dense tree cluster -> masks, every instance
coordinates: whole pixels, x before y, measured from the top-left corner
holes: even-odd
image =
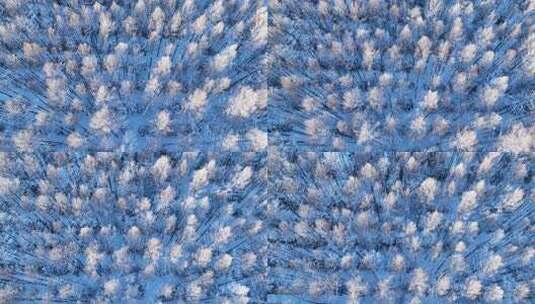
[[[152,151],[181,151],[185,149],[256,151],[265,149],[267,142],[264,114],[267,103],[267,90],[263,76],[265,47],[267,42],[267,8],[261,0],[238,1],[234,0],[195,1],[189,0],[84,1],[80,0],[54,1],[19,1],[8,0],[0,2],[0,123],[1,147],[12,150],[43,149],[57,151],[71,150],[110,151],[120,149],[127,152]]]
[[[535,0],[0,0],[0,303],[221,303],[225,304],[378,303],[535,303]]]
[[[270,141],[278,145],[292,145],[308,151],[369,151],[380,150],[425,151],[502,151],[527,152],[535,149],[533,112],[535,96],[530,90],[535,86],[535,1],[500,1],[496,0],[474,1],[459,0],[399,1],[371,0],[365,1],[327,0],[308,1],[290,0],[272,0],[270,9],[269,87],[271,91],[269,120],[270,126]]]
[[[271,197],[269,210],[274,216],[268,238],[274,249],[269,256],[270,274],[277,278],[274,294],[285,295],[296,303],[366,303],[526,303],[533,301],[535,249],[534,155],[517,156],[501,153],[378,153],[366,154],[339,152],[311,153],[283,153],[275,152],[269,155],[270,188]]]
[[[265,295],[266,257],[267,248],[264,235],[266,225],[262,211],[267,201],[265,154],[261,153],[215,155],[189,152],[178,154],[126,156],[118,153],[101,152],[82,156],[69,153],[55,153],[45,156],[33,153],[18,154],[6,153],[0,154],[0,286],[0,303],[53,303],[57,302],[82,303],[141,303],[172,302],[246,303]]]

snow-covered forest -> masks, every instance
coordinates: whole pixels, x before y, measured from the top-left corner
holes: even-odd
[[[265,153],[232,153],[220,154],[188,152],[162,155],[157,157],[106,152],[81,155],[57,152],[44,155],[33,153],[0,153],[0,196],[2,209],[0,213],[0,303],[154,303],[158,302],[181,303],[253,303],[265,294],[266,258],[267,248],[264,235],[266,223],[262,216],[267,200]]]
[[[535,0],[0,0],[0,304],[67,303],[86,304],[161,303],[260,304],[535,303]]]
[[[114,151],[137,152],[141,151],[226,150],[255,151],[264,149],[267,144],[266,128],[263,123],[267,104],[267,90],[263,76],[265,48],[267,40],[267,8],[261,1],[213,0],[170,0],[100,1],[2,0],[0,7],[0,88],[1,147],[5,150],[21,150],[36,149],[56,151]]]
[[[399,1],[377,0],[362,1],[326,0],[309,1],[297,0],[273,0],[270,7],[269,87],[271,91],[269,112],[270,141],[276,145],[291,145],[305,151],[377,151],[503,151],[526,152],[535,150],[535,122],[533,118],[535,109],[535,1],[494,0],[462,1],[454,0]]]
[[[269,156],[270,186],[270,211],[274,218],[268,237],[274,248],[269,257],[270,275],[276,279],[273,294],[286,295],[284,303],[532,303],[535,273],[535,190],[535,154],[515,155],[504,153],[406,152],[365,154],[342,152],[314,152],[286,153],[273,151]]]

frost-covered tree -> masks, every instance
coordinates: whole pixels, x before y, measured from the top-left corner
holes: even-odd
[[[272,229],[268,230],[270,276],[274,285],[272,295],[275,303],[527,303],[533,302],[535,249],[534,158],[533,154],[517,155],[510,153],[466,153],[448,152],[416,153],[282,152],[272,149],[269,156],[270,203],[267,209]]]
[[[61,1],[23,1],[3,0],[0,4],[0,148],[27,151],[26,135],[31,134],[31,147],[54,151],[74,150],[105,151],[121,150],[130,152],[151,151],[220,150],[227,145],[226,137],[233,134],[242,138],[233,145],[235,150],[252,151],[263,148],[245,135],[255,128],[266,131],[265,120],[266,103],[264,62],[267,40],[267,6],[264,0],[225,0],[203,1],[180,0],[90,1],[75,0]]]
[[[268,84],[270,91],[269,119],[271,142],[278,146],[290,145],[304,151],[367,151],[380,150],[413,151],[498,151],[527,152],[535,149],[532,137],[535,126],[533,110],[535,79],[534,69],[535,55],[534,46],[535,8],[532,1],[502,1],[432,0],[428,1],[344,0],[272,0],[270,4],[269,32],[270,36]]]
[[[97,303],[259,303],[267,299],[267,252],[265,210],[267,202],[266,153],[186,153],[157,155],[149,153],[128,155],[111,152],[84,154],[56,152],[47,154],[33,153],[0,153],[0,303],[40,302]]]

